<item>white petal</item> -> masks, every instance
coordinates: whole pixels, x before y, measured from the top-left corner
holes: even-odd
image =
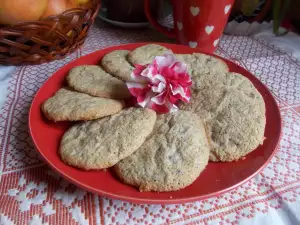
[[[166,100],[165,104],[167,108],[168,108],[170,113],[172,113],[178,111],[178,107],[174,104],[172,104],[168,101]]]
[[[152,65],[148,65],[148,67],[144,70],[142,71],[141,76],[145,77],[149,79],[153,79],[152,78],[154,74],[153,73],[154,67]]]
[[[132,71],[131,76],[132,81],[134,81],[140,83],[146,83],[147,81],[147,79],[141,76],[139,76],[135,75]]]
[[[184,63],[180,62],[176,64],[174,68],[174,71],[177,73],[187,73],[187,65]]]
[[[156,84],[160,82],[166,83],[166,82],[165,78],[161,75],[159,74],[155,74],[157,75],[153,76],[152,81],[151,79],[152,83]]]
[[[180,94],[180,96],[181,96],[188,101],[190,101],[190,97],[188,97],[185,93],[184,88],[183,90],[182,86],[179,85],[178,88],[174,89],[173,88],[171,84],[170,85],[171,91],[173,95]]]
[[[152,91],[156,93],[160,93],[164,91],[166,87],[166,84],[161,82],[160,82],[158,86],[152,86]]]
[[[172,84],[170,84],[170,87],[173,95],[180,94],[182,96],[184,96],[185,95],[183,87],[179,85],[178,86],[177,88],[173,88]]]
[[[155,94],[153,92],[149,91],[146,96],[144,100],[145,101],[139,102],[138,101],[138,105],[139,105],[144,108],[148,105],[151,100],[151,99]]]
[[[177,61],[176,57],[172,54],[166,54],[162,56],[157,56],[155,57],[155,61],[157,64],[159,68],[165,67],[167,66],[171,66],[169,65],[173,64],[173,62]]]
[[[157,104],[157,105],[161,105],[165,104],[165,100],[166,102],[165,98],[161,98],[161,96],[165,94],[164,92],[160,94],[151,98],[151,101]]]

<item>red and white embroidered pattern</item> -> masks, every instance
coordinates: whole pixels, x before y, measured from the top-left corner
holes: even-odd
[[[296,212],[300,201],[300,106],[300,62],[288,55],[259,40],[247,37],[224,36],[220,43],[218,54],[232,60],[245,67],[260,78],[272,91],[280,107],[283,120],[283,134],[278,153],[261,173],[248,182],[232,191],[216,197],[192,203],[163,206],[159,205],[138,205],[97,196],[86,192],[69,183],[53,172],[42,162],[34,149],[28,134],[27,120],[29,107],[35,93],[48,77],[65,64],[82,55],[108,46],[141,41],[165,41],[161,35],[151,30],[147,30],[135,32],[112,28],[106,26],[94,27],[91,32],[85,44],[80,50],[64,59],[39,66],[28,66],[16,68],[10,80],[7,99],[0,112],[0,224],[47,224],[51,225],[64,224],[99,224],[103,225],[114,224],[234,224],[242,223],[249,224],[253,221],[269,221],[277,213],[284,213],[286,209]],[[290,216],[295,214],[289,212],[290,225],[294,218]]]

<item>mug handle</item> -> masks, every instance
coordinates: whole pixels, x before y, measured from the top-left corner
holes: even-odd
[[[157,30],[161,32],[167,36],[171,38],[176,38],[176,34],[174,29],[166,28],[168,27],[163,26],[157,22],[157,21],[153,16],[151,13],[150,2],[152,0],[144,0],[144,10],[147,17],[149,21]]]

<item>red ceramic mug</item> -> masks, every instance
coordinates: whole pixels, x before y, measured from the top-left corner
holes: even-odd
[[[182,44],[190,46],[192,48],[199,48],[204,51],[213,53],[217,46],[227,22],[234,0],[170,0],[173,8],[174,29],[169,29],[159,24],[157,21],[152,15],[150,11],[150,0],[145,0],[145,12],[150,23],[158,30],[167,35],[168,37],[175,38]]]

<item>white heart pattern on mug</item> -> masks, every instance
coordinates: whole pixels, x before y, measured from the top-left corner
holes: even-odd
[[[177,21],[177,27],[180,32],[183,28],[183,24],[182,23]]]
[[[195,7],[191,6],[190,9],[191,13],[193,16],[197,16],[199,14],[200,10],[200,8],[199,7]]]
[[[192,48],[196,48],[198,44],[196,43],[198,42],[194,42],[190,41],[189,44],[190,47]]]
[[[219,41],[219,39],[216,39],[213,43],[214,47],[216,47],[218,45]]]
[[[205,30],[208,35],[214,30],[214,26],[207,26],[206,25]]]
[[[226,5],[224,9],[225,16],[227,13],[228,13],[231,7],[231,4],[227,5]]]

